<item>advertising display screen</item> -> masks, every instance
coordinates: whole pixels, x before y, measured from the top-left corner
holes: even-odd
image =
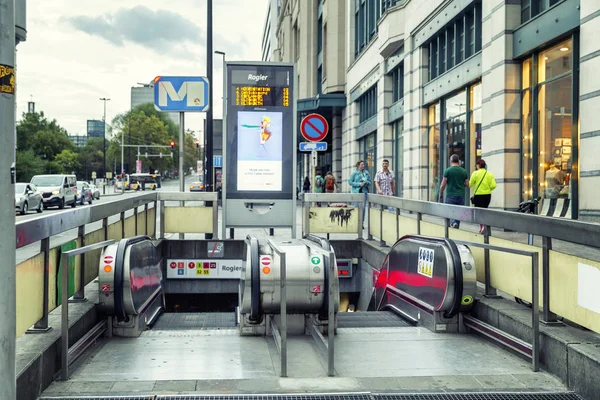
[[[226,146],[227,168],[225,180],[228,199],[292,199],[295,193],[293,186],[293,158],[296,140],[294,132],[293,87],[293,66],[263,63],[262,64],[227,64],[227,105]]]

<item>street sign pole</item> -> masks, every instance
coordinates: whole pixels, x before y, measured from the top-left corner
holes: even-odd
[[[180,127],[179,136],[179,180],[180,192],[185,192],[184,167],[184,152],[185,148],[184,143],[184,112],[179,112],[179,123]]]
[[[207,111],[206,117],[205,140],[206,147],[205,148],[206,159],[204,168],[205,172],[204,186],[211,192],[215,191],[213,184],[213,110],[211,106]],[[212,82],[213,72],[213,14],[212,16],[213,9],[212,0],[207,0],[207,77],[210,83]],[[213,89],[211,84],[209,87],[208,102],[212,105],[213,97]],[[214,235],[210,234],[205,234],[205,239],[212,239]],[[206,207],[212,207],[212,202],[205,202]],[[218,232],[213,233],[218,237]]]
[[[311,168],[312,166],[311,172],[312,174],[311,179],[313,182],[312,188],[314,194],[316,187],[316,177],[317,157],[317,151],[313,150],[312,152],[311,150]]]
[[[0,82],[0,163],[2,174],[0,178],[0,203],[5,211],[1,213],[0,222],[3,228],[3,234],[0,243],[0,256],[4,267],[0,284],[0,399],[16,399],[15,351],[16,329],[16,294],[15,239],[16,235],[15,224],[14,201],[15,166],[14,162],[15,136],[15,74],[14,70],[15,62],[15,0],[0,0],[0,67],[3,72]]]

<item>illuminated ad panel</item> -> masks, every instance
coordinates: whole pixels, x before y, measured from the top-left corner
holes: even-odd
[[[295,147],[293,105],[293,67],[269,64],[227,64],[227,135],[226,139],[227,151],[227,173],[226,182],[227,198],[236,199],[292,199],[294,195],[293,182],[293,154]]]

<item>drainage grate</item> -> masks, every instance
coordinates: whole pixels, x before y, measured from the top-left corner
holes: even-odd
[[[338,328],[353,328],[376,327],[407,327],[412,326],[399,316],[389,311],[379,311],[375,312],[342,312],[337,314]]]
[[[157,396],[157,400],[373,400],[373,397],[368,393],[362,394],[283,394],[279,395],[275,394],[265,395],[187,395],[181,395]]]
[[[378,394],[374,395],[374,400],[583,400],[583,398],[576,394],[571,392],[547,393],[549,392],[529,393],[507,392],[500,393],[496,392],[494,393],[465,393],[415,394]]]
[[[39,397],[39,400],[155,400],[157,396],[153,395],[146,395],[142,396],[83,396],[57,396],[59,397],[45,396]]]
[[[151,329],[156,330],[186,330],[211,329],[232,328],[236,328],[235,313],[168,313],[161,316]]]

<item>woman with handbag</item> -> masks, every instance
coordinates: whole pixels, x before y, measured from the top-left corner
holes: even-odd
[[[493,174],[487,170],[487,163],[481,158],[476,164],[476,171],[474,171],[470,179],[469,184],[470,187],[475,187],[475,190],[471,199],[472,204],[476,207],[481,208],[488,208],[491,201],[491,194],[497,185]],[[485,226],[481,225],[479,233],[483,234],[485,230]]]

